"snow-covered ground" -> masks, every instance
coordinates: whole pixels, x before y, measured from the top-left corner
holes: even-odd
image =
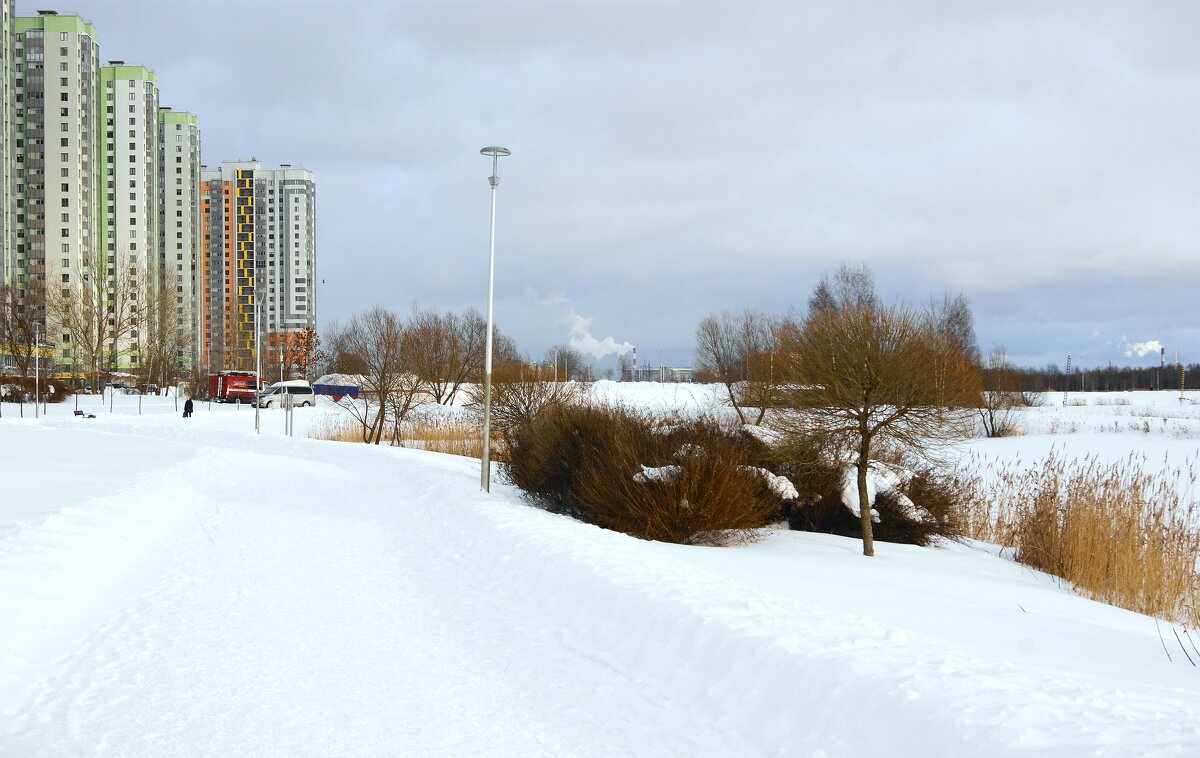
[[[921,548],[877,543],[877,558],[865,559],[855,539],[781,531],[736,548],[683,547],[639,541],[533,509],[494,477],[491,495],[478,492],[478,462],[432,453],[285,437],[282,410],[263,411],[261,436],[254,433],[254,410],[198,403],[194,418],[182,420],[169,399],[118,396],[113,414],[94,396],[79,400],[97,419],[75,418],[68,403],[36,421],[4,404],[0,438],[0,756],[757,756],[1188,756],[1200,754],[1200,670],[1188,664],[1168,624],[1073,596],[1050,578],[1016,565],[986,545]],[[1049,449],[1119,458],[1136,451],[1183,466],[1200,438],[1200,398],[1145,392],[1124,405],[1100,403],[1117,395],[1076,395],[1021,414],[1029,436],[971,442],[960,452],[991,460],[1037,461]],[[607,384],[597,391],[658,407],[712,404],[714,388]],[[298,435],[332,409],[298,409]]]

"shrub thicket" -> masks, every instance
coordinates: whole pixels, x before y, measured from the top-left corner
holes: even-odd
[[[549,407],[515,428],[510,437],[509,479],[543,507],[594,524],[645,539],[688,544],[726,544],[748,538],[779,514],[779,498],[771,493],[766,479],[752,467],[745,440],[715,424],[698,422],[664,429],[652,416],[625,408],[564,405]]]
[[[929,518],[915,518],[909,507],[891,491],[878,492],[874,505],[880,521],[873,526],[874,536],[881,541],[925,546],[939,539],[957,539],[964,535],[968,498],[974,493],[951,475],[931,466],[919,466],[895,456],[889,456],[889,465],[914,470],[914,474],[900,489],[901,494],[929,514]],[[790,476],[801,497],[785,510],[791,529],[857,537],[861,535],[861,519],[848,509],[842,499],[842,479],[846,466],[836,463],[834,452],[821,448],[816,438],[793,434],[788,436],[786,445],[775,453],[787,460]]]
[[[52,404],[61,403],[72,397],[74,390],[61,380],[42,377],[39,381],[32,377],[11,377],[2,379],[1,383],[6,386],[4,397],[5,402],[16,402],[19,397],[24,396],[27,402],[32,402],[35,388],[41,391],[41,402]]]

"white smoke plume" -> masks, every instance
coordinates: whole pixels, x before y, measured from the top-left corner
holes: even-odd
[[[1163,346],[1158,340],[1151,340],[1150,341],[1139,343],[1126,343],[1125,357],[1143,357],[1148,354],[1152,353],[1157,354],[1162,350]]]
[[[598,360],[610,354],[623,355],[632,349],[633,345],[627,342],[617,342],[610,336],[599,340],[591,334],[592,319],[581,316],[571,308],[566,318],[571,334],[569,340],[570,346],[582,353],[591,355]]]

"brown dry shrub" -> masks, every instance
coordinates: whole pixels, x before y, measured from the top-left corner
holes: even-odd
[[[881,520],[873,526],[874,537],[881,541],[926,546],[940,539],[955,540],[965,535],[969,498],[975,493],[957,474],[930,466],[920,466],[882,450],[880,455],[891,465],[916,470],[902,491],[913,503],[930,514],[931,519],[913,519],[907,508],[889,492],[878,492],[874,506]],[[861,521],[841,501],[841,480],[843,467],[834,463],[835,457],[810,440],[807,444],[793,436],[787,455],[799,457],[791,477],[802,499],[787,510],[790,529],[861,537]]]
[[[506,469],[509,479],[544,508],[644,539],[687,544],[727,544],[748,538],[778,514],[779,500],[771,494],[763,477],[745,468],[748,460],[737,436],[713,426],[693,426],[690,432],[655,433],[659,423],[647,414],[620,407],[561,406],[546,409],[513,431],[510,441],[510,461]],[[646,476],[643,466],[659,470]],[[680,445],[690,435],[698,441]],[[677,471],[658,467],[679,466]]]

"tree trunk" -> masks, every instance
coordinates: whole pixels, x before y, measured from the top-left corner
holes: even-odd
[[[739,423],[744,426],[747,423],[743,412],[736,398],[735,392],[733,387],[733,383],[729,382],[724,382],[730,402],[736,413],[739,419]]]
[[[871,515],[871,506],[867,482],[867,476],[869,465],[869,441],[864,439],[860,447],[859,459],[856,465],[862,536],[864,556],[874,557],[873,541],[873,527]]]

